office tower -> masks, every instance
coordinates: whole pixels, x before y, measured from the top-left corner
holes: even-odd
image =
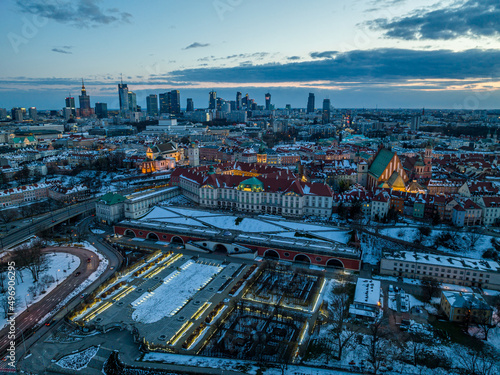
[[[330,107],[331,107],[330,99],[324,99],[323,102],[322,121],[323,124],[325,124],[329,123],[330,119],[331,111]]]
[[[171,103],[170,96],[170,92],[167,92],[159,94],[159,101],[160,109],[159,107],[160,113],[161,114],[163,114],[170,113],[171,109]]]
[[[209,109],[213,109],[212,110],[216,109],[217,103],[217,95],[215,91],[210,91],[209,96]]]
[[[4,119],[7,118],[7,110],[4,108],[0,108],[0,119]]]
[[[150,95],[146,97],[147,110],[147,114],[150,116],[157,116],[159,112],[158,111],[158,98],[156,94],[150,94]]]
[[[291,110],[291,104],[286,104],[285,109],[287,110]]]
[[[131,112],[137,112],[137,104],[136,95],[134,92],[130,91],[129,90],[127,94],[128,96],[128,110]]]
[[[308,101],[307,106],[307,113],[314,113],[315,109],[315,97],[314,93],[309,93]]]
[[[175,114],[177,115],[181,113],[180,96],[180,91],[178,90],[173,90],[170,92],[171,102],[171,113]]]
[[[242,94],[241,92],[237,92],[236,95],[236,109],[238,110],[242,109]]]
[[[92,112],[90,104],[90,96],[87,95],[83,80],[82,78],[82,87],[81,94],[79,97],[80,116],[82,117],[86,117],[91,116]]]
[[[22,108],[15,107],[17,108],[12,108],[11,113],[11,119],[14,121],[23,121],[23,112]]]
[[[129,103],[128,98],[129,100],[128,92],[129,92],[127,84],[123,84],[123,83],[122,79],[121,82],[118,86],[119,100],[120,109],[120,113],[123,115],[128,112],[129,108]]]
[[[187,98],[187,102],[186,109],[187,112],[191,112],[194,111],[194,103],[192,98]]]
[[[266,93],[265,96],[265,110],[269,111],[270,109],[271,111],[271,95],[270,93]]]
[[[243,107],[247,109],[251,109],[251,104],[250,99],[248,94],[248,92],[242,100],[243,100]]]
[[[222,106],[225,102],[223,98],[217,97],[216,100],[216,107],[217,111],[220,111],[222,107]]]
[[[36,107],[30,107],[29,110],[29,116],[32,121],[37,121],[38,119],[37,111]]]
[[[421,120],[421,116],[419,115],[414,115],[413,117],[412,115],[410,129],[413,131],[417,131],[419,128]]]
[[[231,111],[235,111],[237,110],[237,106],[236,101],[231,101],[229,102],[230,104]]]
[[[70,108],[73,116],[76,117],[76,111],[75,98],[70,96],[65,98],[65,107]]]
[[[95,103],[95,114],[96,114],[98,118],[102,119],[103,118],[107,118],[108,116],[107,103]]]
[[[73,110],[69,107],[64,107],[62,111],[62,114],[65,120],[66,121],[67,121],[74,116],[73,114]]]

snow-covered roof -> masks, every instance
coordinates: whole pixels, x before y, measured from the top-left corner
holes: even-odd
[[[381,291],[380,286],[381,284],[379,280],[375,280],[362,278],[358,278],[355,292],[354,303],[376,306],[380,303]]]

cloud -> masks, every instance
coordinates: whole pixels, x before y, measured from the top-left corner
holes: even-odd
[[[286,60],[294,61],[301,60],[301,57],[299,56],[290,56],[286,58],[288,59]]]
[[[320,81],[336,81],[357,79],[366,81],[377,80],[436,79],[462,79],[498,77],[500,73],[500,50],[484,50],[474,49],[457,52],[449,50],[417,50],[384,48],[371,50],[357,50],[336,54],[334,59],[327,58],[318,60],[280,64],[265,64],[249,66],[240,66],[224,68],[197,68],[172,71],[169,75],[170,79],[198,82],[228,82],[232,83],[261,82],[297,82]],[[323,52],[315,52],[316,55],[332,56],[332,50]]]
[[[310,56],[315,59],[324,58],[332,58],[339,52],[337,51],[324,51],[322,52],[314,52],[310,53]]]
[[[79,0],[75,1],[53,0],[16,0],[16,4],[23,12],[47,18],[63,24],[68,24],[82,28],[95,27],[120,22],[129,23],[132,15],[126,12],[120,12],[117,8],[104,10],[97,5],[97,0]]]
[[[464,2],[456,2],[452,7],[440,8],[436,9],[426,8],[419,9],[405,16],[392,19],[383,18],[369,21],[368,25],[375,29],[379,29],[384,30],[386,37],[408,40],[419,40],[423,39],[438,40],[448,40],[463,37],[475,38],[476,37],[494,37],[500,35],[500,2],[497,0],[467,0]]]
[[[197,48],[206,47],[210,45],[209,43],[203,43],[195,42],[191,44],[184,48],[184,50],[195,48]]]
[[[64,54],[72,54],[72,52],[65,49],[56,48],[52,48],[51,51]]]

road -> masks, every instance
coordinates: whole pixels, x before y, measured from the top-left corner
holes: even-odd
[[[16,341],[19,342],[23,340],[23,333],[30,334],[34,327],[39,322],[48,314],[68,295],[96,270],[99,265],[99,259],[94,253],[88,250],[79,248],[62,247],[60,248],[47,248],[42,251],[46,253],[56,252],[68,253],[77,256],[80,260],[80,264],[77,269],[48,294],[40,301],[30,306],[15,319],[16,325]],[[9,343],[7,336],[8,331],[8,327],[0,330],[0,353],[4,353]],[[92,259],[90,263],[86,262],[88,258]],[[81,273],[76,277],[77,271]]]
[[[45,230],[60,223],[65,221],[70,218],[92,210],[95,208],[95,199],[91,199],[91,200],[64,208],[35,219],[31,222],[22,227],[15,228],[2,237],[0,237],[0,246],[1,250],[6,249],[21,242],[34,235],[40,231]]]

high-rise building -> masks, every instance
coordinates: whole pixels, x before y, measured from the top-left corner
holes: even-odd
[[[210,91],[209,96],[209,106],[208,108],[213,110],[216,109],[217,105],[217,95],[215,91]]]
[[[147,110],[147,114],[150,116],[157,116],[159,112],[158,111],[158,98],[156,94],[150,94],[150,95],[146,97]]]
[[[194,103],[192,98],[187,98],[186,112],[190,112],[194,111]]]
[[[14,121],[23,121],[23,109],[21,108],[15,107],[17,108],[12,108],[11,113],[11,119]]]
[[[410,130],[415,131],[416,131],[419,129],[421,121],[421,116],[419,115],[413,115],[411,119]]]
[[[36,107],[30,107],[29,110],[29,116],[32,121],[37,121],[38,119],[37,111]]]
[[[95,105],[95,114],[96,114],[98,118],[102,119],[103,118],[107,118],[108,116],[107,103],[100,103],[96,102]]]
[[[236,109],[238,110],[242,109],[242,94],[241,92],[237,92],[236,95]]]
[[[82,78],[82,86],[81,95],[79,96],[79,100],[80,116],[83,117],[87,117],[91,115],[92,114],[92,110],[90,104],[90,96],[87,95],[83,80]]]
[[[136,95],[134,92],[130,91],[129,90],[127,94],[128,96],[128,110],[131,112],[137,112],[137,102]]]
[[[76,111],[75,98],[70,96],[65,98],[65,106],[66,108],[70,108],[73,116],[76,117]]]
[[[62,111],[62,114],[65,120],[67,121],[74,116],[73,113],[72,109],[69,107],[64,107]]]
[[[307,113],[314,113],[315,109],[315,97],[314,93],[309,93],[308,101],[307,106]]]
[[[266,93],[265,96],[265,110],[269,111],[270,109],[271,111],[271,95],[270,93]]]
[[[119,101],[120,109],[120,114],[122,115],[126,114],[129,110],[129,103],[128,98],[129,100],[128,92],[129,92],[127,84],[123,84],[123,82],[121,79],[121,83],[118,84]]]
[[[330,99],[324,99],[323,102],[322,121],[323,124],[326,124],[330,122],[331,112],[331,104]]]
[[[175,114],[177,115],[181,113],[180,95],[180,91],[178,90],[173,90],[170,92],[171,96],[171,113]]]
[[[4,108],[0,108],[0,119],[4,119],[7,118],[7,110]]]
[[[159,94],[160,112],[162,114],[167,114],[171,113],[171,95],[170,91],[165,93]]]

